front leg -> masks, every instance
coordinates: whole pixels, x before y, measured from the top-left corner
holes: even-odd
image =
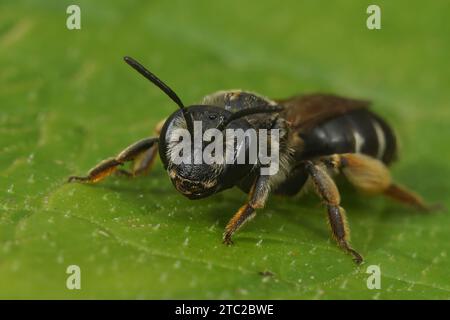
[[[119,165],[120,166],[127,162],[139,159],[140,166],[150,166],[154,159],[157,153],[158,137],[153,137],[140,140],[126,148],[115,157],[104,160],[91,169],[86,176],[73,176],[69,177],[68,182],[78,182],[95,183],[102,180],[117,170]],[[129,173],[121,170],[122,174],[133,175],[135,173]],[[144,164],[142,164],[143,160],[145,160]]]
[[[68,182],[72,182],[76,181],[81,182],[94,183],[102,180],[113,173],[125,176],[132,177],[144,174],[150,170],[155,160],[158,153],[158,148],[159,136],[166,119],[164,119],[158,123],[154,129],[155,133],[157,136],[140,140],[127,147],[116,156],[102,161],[89,171],[86,176],[73,176],[69,177]],[[134,162],[131,171],[117,168],[127,162]]]
[[[225,229],[223,236],[223,242],[228,245],[232,245],[232,235],[246,222],[253,218],[256,214],[255,209],[259,208],[263,208],[268,197],[270,189],[269,184],[269,175],[259,175],[253,185],[249,194],[249,199],[247,203],[243,206],[237,212],[228,223]]]
[[[332,232],[333,238],[335,239],[339,246],[354,257],[354,261],[358,264],[362,263],[363,259],[361,255],[350,246],[349,240],[349,228],[347,223],[344,209],[340,205],[340,195],[336,185],[332,179],[328,174],[321,166],[317,165],[310,161],[305,161],[305,167],[315,188],[316,193],[318,194],[327,206],[328,219]]]

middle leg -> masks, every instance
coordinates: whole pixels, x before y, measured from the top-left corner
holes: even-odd
[[[308,173],[316,192],[327,206],[328,219],[332,232],[333,237],[341,248],[353,256],[355,262],[359,264],[363,262],[363,257],[355,250],[350,246],[350,234],[348,224],[346,219],[345,210],[340,205],[340,195],[336,185],[324,168],[310,161],[305,161],[305,168]]]

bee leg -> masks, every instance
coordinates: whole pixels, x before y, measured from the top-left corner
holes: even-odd
[[[131,161],[135,159],[144,153],[150,150],[157,145],[158,141],[157,137],[143,139],[138,141],[126,148],[115,157],[107,159],[102,161],[89,171],[86,176],[73,176],[69,177],[68,182],[74,182],[76,181],[81,182],[94,183],[100,181],[116,171],[118,166],[122,165],[126,162]]]
[[[118,169],[114,174],[132,178],[146,174],[150,171],[154,164],[158,153],[158,144],[155,144],[147,150],[143,152],[136,157],[133,162],[132,170],[130,171],[122,169]],[[157,123],[154,129],[155,135],[159,136],[161,131],[164,124],[167,119],[166,118]]]
[[[148,173],[151,169],[154,163],[155,163],[156,157],[158,153],[158,144],[154,144],[153,146],[139,154],[133,161],[132,171],[122,169],[118,169],[118,170],[114,172],[118,175],[122,175],[128,177],[134,177]]]
[[[233,234],[248,221],[253,218],[256,214],[255,209],[263,208],[268,197],[269,193],[269,176],[265,175],[260,175],[256,180],[250,191],[249,196],[249,201],[243,206],[237,212],[228,223],[225,229],[223,236],[223,243],[229,245],[233,244],[232,237]]]
[[[361,154],[355,154],[349,153],[345,154],[332,155],[323,160],[327,165],[341,170],[348,180],[358,189],[370,194],[383,194],[398,201],[416,208],[423,211],[430,211],[435,207],[427,205],[423,199],[417,194],[393,182],[389,171],[385,164],[377,159]]]
[[[414,207],[424,212],[429,212],[439,210],[445,210],[444,206],[439,203],[432,204],[430,205],[425,203],[421,196],[414,192],[400,185],[392,183],[384,192],[384,196],[385,195],[395,200],[400,202]]]
[[[328,219],[332,232],[333,237],[341,248],[353,256],[355,262],[359,264],[363,262],[362,256],[350,246],[349,228],[346,219],[345,210],[340,205],[340,195],[336,185],[324,168],[310,161],[305,161],[305,168],[314,186],[316,192],[326,205],[328,214]]]

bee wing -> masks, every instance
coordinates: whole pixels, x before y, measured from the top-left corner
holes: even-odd
[[[323,94],[312,94],[310,95],[302,95],[284,99],[274,100],[279,104],[285,107],[284,116],[287,121],[291,124],[291,128],[298,130],[300,132],[306,132],[308,131],[318,124],[324,121],[356,109],[368,108],[371,102],[364,100],[359,100],[341,97],[333,95]]]

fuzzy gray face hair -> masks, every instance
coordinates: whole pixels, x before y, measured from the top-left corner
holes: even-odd
[[[220,162],[206,163],[204,157],[204,151],[207,145],[201,138],[199,146],[194,148],[194,142],[189,132],[184,118],[181,114],[173,120],[171,127],[168,128],[166,136],[166,147],[167,171],[169,176],[177,190],[189,198],[193,199],[205,197],[215,192],[219,185],[220,178],[225,168],[225,162]],[[193,138],[198,140],[198,137]]]

